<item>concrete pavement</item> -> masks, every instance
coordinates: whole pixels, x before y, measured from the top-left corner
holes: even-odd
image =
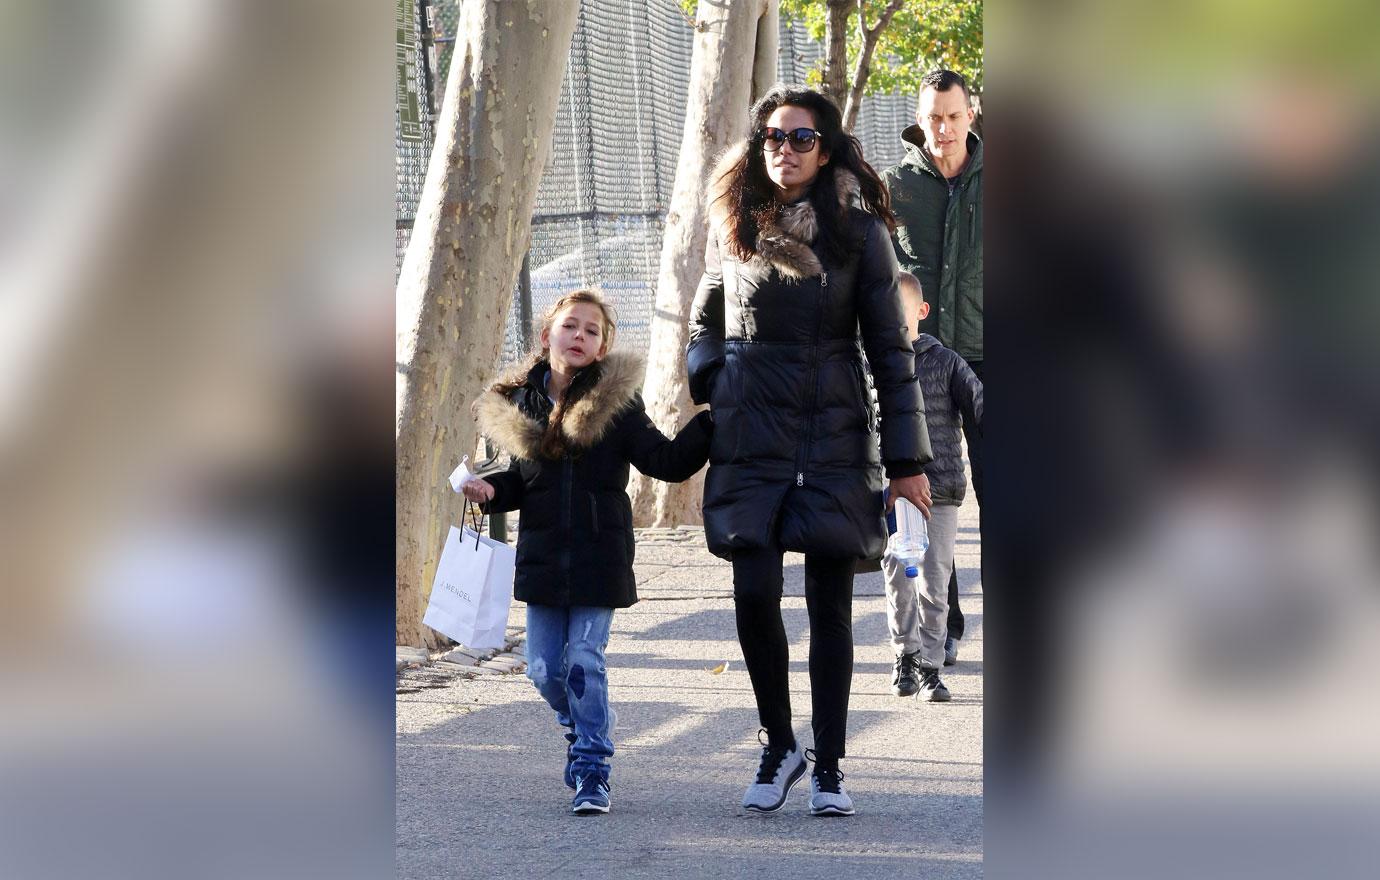
[[[570,791],[561,783],[565,743],[552,714],[523,674],[513,672],[468,678],[433,666],[411,671],[425,686],[397,695],[397,869],[402,878],[578,877],[641,878],[780,876],[794,880],[881,877],[969,878],[982,876],[983,795],[982,782],[982,594],[978,568],[977,507],[971,500],[961,511],[957,562],[967,629],[958,665],[941,673],[955,699],[946,705],[893,697],[881,573],[856,576],[854,609],[855,661],[847,756],[841,764],[858,811],[855,817],[824,819],[807,816],[808,779],[801,782],[780,814],[746,814],[738,805],[760,757],[755,704],[735,636],[730,567],[707,552],[700,530],[648,530],[639,535],[637,570],[641,603],[616,613],[608,653],[611,701],[618,713],[612,776],[612,813],[580,818],[569,812]],[[803,557],[788,553],[783,614],[791,646],[792,701],[799,740],[811,746],[807,657],[809,638],[803,594]],[[509,626],[522,628],[525,605],[515,602]]]

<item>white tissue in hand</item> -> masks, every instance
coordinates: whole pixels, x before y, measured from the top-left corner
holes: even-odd
[[[468,454],[462,458],[461,464],[451,473],[449,480],[452,487],[455,492],[461,492],[464,486],[470,482],[480,479],[477,475],[471,472],[468,467]]]

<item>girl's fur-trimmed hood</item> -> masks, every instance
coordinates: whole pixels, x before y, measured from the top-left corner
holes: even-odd
[[[559,426],[567,445],[574,449],[587,449],[602,440],[616,417],[633,403],[640,389],[644,373],[642,357],[631,353],[611,352],[599,363],[600,377],[588,392],[570,405]],[[538,460],[546,427],[522,411],[513,399],[490,387],[474,403],[480,430],[505,451],[520,458]],[[535,363],[529,362],[500,379],[500,383],[527,383],[538,367],[547,363],[544,359]]]
[[[757,252],[753,259],[766,261],[784,276],[795,281],[822,274],[823,266],[811,247],[818,234],[819,225],[814,205],[807,199],[784,207],[779,211],[777,223],[765,224],[758,232]],[[733,167],[740,162],[749,145],[744,143],[727,150],[716,163],[710,178],[710,221],[720,232],[720,241],[726,240],[729,208],[727,195]],[[839,168],[833,173],[841,207],[847,208],[860,187],[853,172]]]

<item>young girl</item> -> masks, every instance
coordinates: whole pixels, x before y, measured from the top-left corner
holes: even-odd
[[[567,730],[566,785],[576,790],[571,810],[578,814],[608,813],[613,716],[608,704],[605,653],[613,611],[636,603],[631,505],[626,492],[630,462],[646,475],[675,483],[689,478],[707,462],[712,425],[708,412],[699,413],[672,441],[665,438],[650,421],[638,392],[643,372],[639,357],[611,351],[615,329],[613,313],[596,290],[577,290],[560,298],[544,319],[539,350],[522,369],[492,386],[474,405],[483,432],[514,456],[508,471],[465,485],[464,493],[490,513],[520,509],[514,596],[527,604],[527,674]]]

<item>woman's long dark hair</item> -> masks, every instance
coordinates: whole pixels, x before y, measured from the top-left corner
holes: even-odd
[[[843,128],[841,111],[833,101],[817,91],[800,87],[777,85],[755,103],[750,111],[748,142],[740,158],[712,183],[724,203],[715,207],[727,215],[728,248],[738,259],[750,259],[756,252],[757,236],[762,227],[775,221],[781,205],[775,199],[776,188],[767,174],[761,132],[771,114],[784,105],[799,107],[811,113],[815,128],[823,134],[816,148],[829,154],[829,163],[821,167],[808,195],[816,214],[819,232],[815,245],[832,264],[845,263],[863,244],[846,222],[846,202],[839,199],[835,173],[844,168],[858,178],[861,207],[884,221],[889,231],[895,231],[896,222],[885,186],[863,156],[860,142]]]

